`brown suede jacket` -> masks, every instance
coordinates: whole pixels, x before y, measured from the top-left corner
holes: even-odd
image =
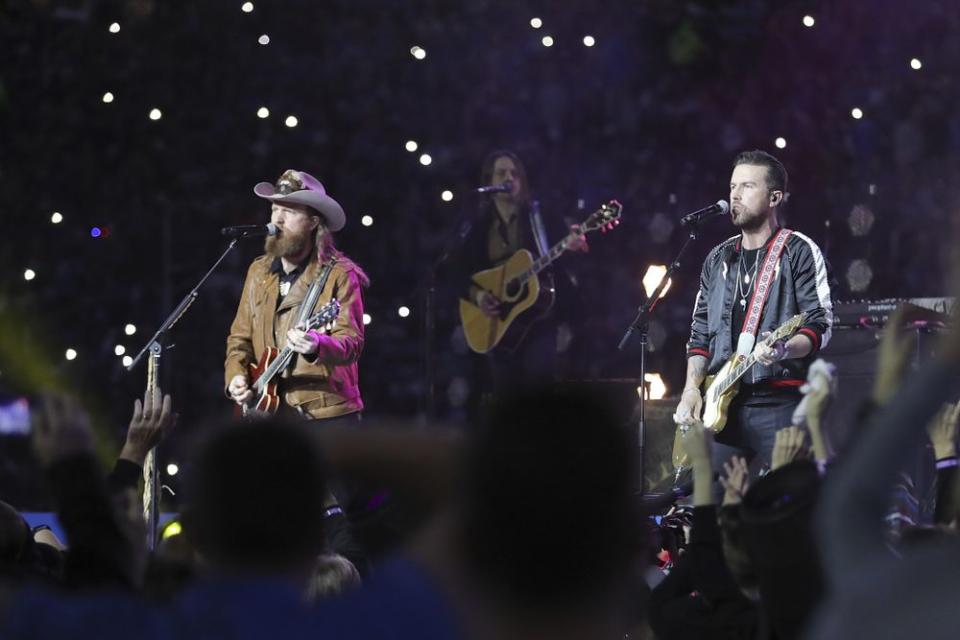
[[[360,411],[363,407],[358,380],[358,362],[364,342],[362,287],[368,283],[361,269],[348,259],[340,257],[336,262],[316,304],[316,310],[335,297],[341,303],[341,310],[337,323],[330,335],[336,339],[335,349],[312,361],[299,354],[294,356],[291,365],[281,374],[280,389],[282,399],[290,407],[299,408],[313,419],[329,418]],[[296,320],[299,308],[311,284],[321,273],[321,265],[313,258],[278,307],[279,275],[270,271],[272,259],[263,255],[254,261],[249,268],[238,309],[227,339],[225,367],[225,387],[235,375],[249,375],[247,366],[256,362],[268,346],[284,348],[288,330]]]

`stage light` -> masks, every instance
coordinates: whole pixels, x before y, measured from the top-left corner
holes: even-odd
[[[554,40],[552,36],[544,36],[541,41],[544,47],[552,47],[554,44]]]
[[[851,262],[846,274],[847,283],[852,292],[863,292],[868,288],[873,276],[872,270],[866,260],[858,259]]]
[[[535,29],[539,29],[543,26],[543,21],[538,17],[533,17],[530,21],[530,26]]]
[[[257,112],[257,116],[261,119],[265,119],[269,117],[270,113],[268,108],[266,107],[260,107]]]
[[[864,236],[868,234],[872,228],[876,219],[875,215],[870,208],[862,204],[857,204],[852,209],[848,217],[848,224],[853,236]]]
[[[427,166],[431,164],[432,162],[432,157],[428,154],[425,153],[420,156],[419,161],[422,165]]]
[[[648,299],[653,294],[655,289],[664,275],[666,274],[667,268],[665,265],[650,265],[642,279],[642,283]],[[672,278],[666,284],[660,295],[661,300],[666,295],[672,284]]]
[[[441,194],[441,199],[445,202],[449,202],[453,200],[454,195],[452,191],[448,190],[444,190]]]
[[[422,60],[426,58],[427,52],[422,47],[418,46],[414,46],[410,48],[410,52],[413,57],[418,60]]]
[[[179,522],[174,520],[169,523],[163,530],[161,537],[163,541],[181,534],[182,532],[182,527]]]
[[[78,355],[77,351],[72,348],[68,348],[65,352],[65,356],[66,360],[71,361],[76,359]]]
[[[23,276],[25,281],[31,281],[35,279],[36,275],[35,271],[29,268],[24,270]]]
[[[859,120],[864,116],[863,111],[859,108],[853,108],[851,111],[851,116],[855,119]]]
[[[372,317],[370,314],[364,313],[363,316],[363,324],[365,325],[369,325],[372,321]]]
[[[113,102],[114,100],[114,95],[113,93],[108,91],[103,94],[102,98],[102,102],[108,104]]]
[[[815,20],[813,16],[807,15],[805,16],[804,16],[802,21],[804,26],[808,27],[813,27],[815,24]]]
[[[372,216],[368,215],[364,215],[361,219],[361,224],[366,227],[369,227],[373,225],[374,220]]]
[[[787,146],[787,142],[785,138],[781,137],[777,137],[775,141],[775,146],[780,149],[782,149],[786,147]]]
[[[166,471],[169,476],[176,476],[179,471],[178,465],[174,463],[171,463],[166,466]]]
[[[149,114],[149,118],[154,121],[158,121],[162,118],[162,114],[161,110],[157,108],[153,108]]]
[[[133,359],[130,355],[125,355],[122,359],[122,364],[124,367],[128,367],[133,364]]]
[[[91,237],[95,238],[99,238],[103,235],[103,231],[98,227],[95,227],[91,228],[90,233]]]
[[[413,140],[408,140],[405,144],[406,151],[411,152],[415,152],[418,148],[418,143]]]
[[[133,335],[136,333],[137,329],[135,325],[129,323],[125,325],[124,331],[126,335]]]
[[[244,2],[241,6],[241,10],[245,13],[251,13],[254,9],[254,4],[251,2]]]
[[[648,387],[646,394],[647,399],[657,400],[665,398],[667,393],[667,388],[660,373],[648,373],[644,375],[645,385],[637,388],[638,397],[644,392],[644,387]]]
[[[404,306],[400,306],[398,309],[398,314],[401,318],[405,318],[409,316],[410,314],[410,310],[408,307]]]
[[[126,350],[124,345],[119,344],[115,346],[114,351],[115,355],[120,356],[124,355]]]
[[[62,222],[63,220],[63,215],[59,212],[53,212],[50,220],[52,224],[58,224]]]
[[[113,22],[109,27],[109,32],[113,34],[117,34],[120,30],[120,26],[118,22]]]
[[[259,44],[265,46],[269,44],[270,43],[270,39],[269,35],[265,34],[262,34],[257,40]]]
[[[922,63],[918,58],[915,58],[911,59],[910,64],[911,68],[915,70],[920,70],[922,67]]]
[[[585,35],[583,39],[583,44],[587,47],[592,47],[596,44],[595,38],[591,35]]]
[[[298,124],[298,118],[292,115],[288,115],[285,120],[285,125],[289,128],[295,128]]]

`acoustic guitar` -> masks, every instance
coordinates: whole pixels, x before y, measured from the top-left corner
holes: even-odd
[[[563,254],[572,241],[596,230],[608,231],[618,225],[623,206],[615,200],[611,200],[589,215],[580,225],[578,231],[573,231],[552,247],[541,257],[535,260],[530,251],[523,249],[517,251],[501,265],[475,273],[471,281],[481,289],[491,294],[500,301],[499,314],[494,317],[488,316],[472,301],[461,299],[459,305],[460,318],[467,344],[475,353],[487,353],[499,345],[501,350],[510,351],[516,349],[534,322],[545,314],[552,302],[552,291],[542,287],[537,275]]]
[[[704,383],[706,390],[703,395],[703,412],[702,421],[705,428],[717,434],[727,425],[729,407],[739,388],[740,379],[757,363],[755,351],[746,356],[734,354],[715,375],[707,377]],[[771,347],[776,341],[789,339],[802,325],[806,314],[801,313],[793,316],[759,341],[759,343]],[[681,441],[681,432],[679,427],[676,432],[673,450],[673,461],[676,468],[685,466],[686,456]]]
[[[250,378],[253,382],[252,386],[253,396],[241,406],[243,417],[251,417],[275,413],[279,408],[281,399],[278,390],[277,376],[286,369],[296,352],[288,347],[281,350],[275,347],[268,347],[262,354],[258,362],[248,366]],[[337,299],[333,299],[322,307],[304,323],[304,330],[308,331],[320,328],[327,332],[333,329],[342,307]]]

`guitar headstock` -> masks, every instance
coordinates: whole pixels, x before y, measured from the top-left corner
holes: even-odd
[[[617,200],[610,200],[587,217],[581,224],[581,230],[585,233],[597,230],[604,232],[610,231],[619,224],[623,206]]]
[[[307,321],[306,326],[307,331],[320,328],[327,332],[331,331],[335,326],[341,310],[340,302],[336,299],[333,299],[327,303],[314,315]]]
[[[764,340],[767,345],[771,345],[777,341],[787,339],[793,335],[802,325],[805,319],[806,314],[802,312],[795,315],[786,321],[769,334]]]

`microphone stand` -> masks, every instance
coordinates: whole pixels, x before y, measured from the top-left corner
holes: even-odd
[[[691,244],[696,239],[701,219],[691,224],[688,236],[676,257],[670,264],[653,292],[639,308],[636,316],[626,330],[617,348],[622,351],[634,333],[638,331],[641,345],[640,366],[641,387],[637,433],[637,443],[639,451],[639,482],[640,494],[644,492],[644,483],[646,468],[645,450],[646,430],[645,418],[646,414],[646,377],[649,322],[654,310],[659,302],[662,293],[672,275],[681,263],[681,259]]]
[[[423,341],[424,372],[426,389],[425,402],[425,412],[428,419],[434,419],[436,412],[435,371],[434,342],[436,283],[438,270],[448,261],[455,251],[461,248],[481,213],[481,210],[461,216],[456,232],[449,235],[440,254],[435,258],[412,292],[411,297],[417,297],[422,291],[424,295],[423,310],[424,308]]]

